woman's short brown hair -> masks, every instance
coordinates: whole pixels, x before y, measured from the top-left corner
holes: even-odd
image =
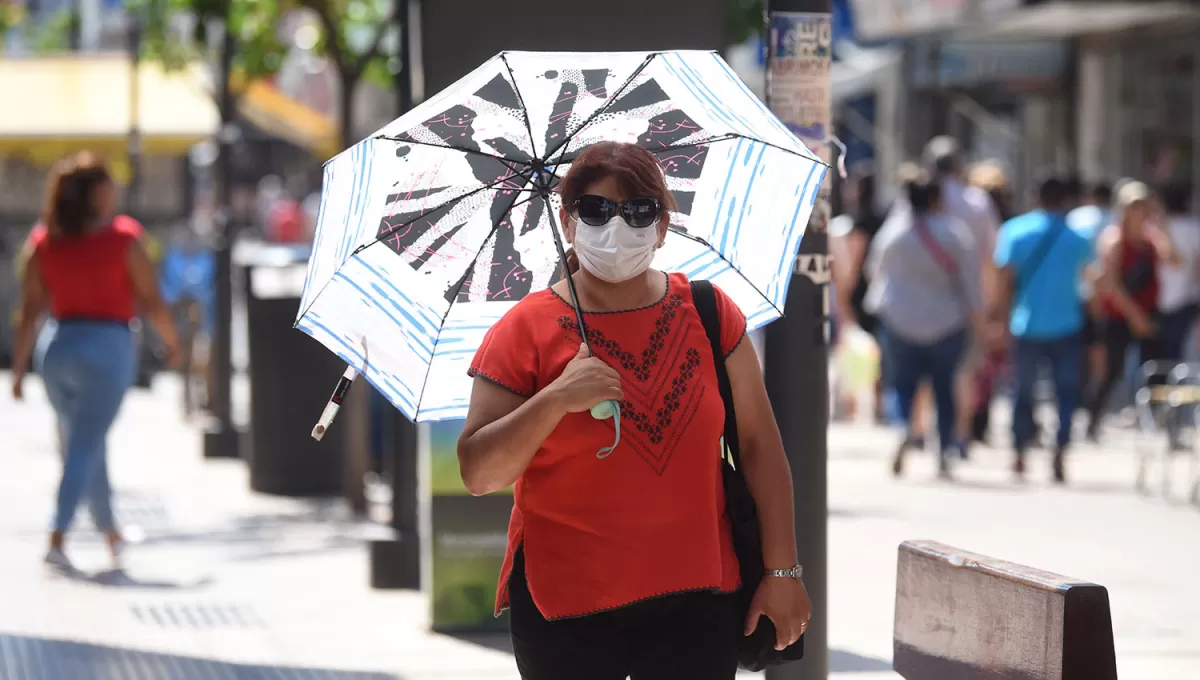
[[[676,211],[677,205],[673,195],[667,186],[665,173],[658,158],[648,150],[635,144],[612,142],[600,142],[587,147],[577,156],[559,187],[564,207],[570,211],[589,186],[608,177],[613,177],[628,197],[652,197],[658,200],[663,212]]]
[[[88,151],[81,151],[57,162],[52,171],[48,185],[42,220],[51,237],[71,237],[81,235],[97,217],[93,204],[93,193],[98,186],[112,181],[111,176],[103,159],[98,155]]]

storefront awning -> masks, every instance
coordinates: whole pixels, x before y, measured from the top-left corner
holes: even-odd
[[[87,146],[103,151],[123,150],[132,123],[132,69],[128,59],[118,56],[95,56],[87,57],[16,58],[0,60],[0,91],[7,93],[7,105],[0,108],[0,153],[22,153],[55,157],[62,154],[53,147],[75,149]],[[212,135],[218,127],[218,113],[197,68],[168,73],[152,63],[144,63],[138,68],[138,123],[145,153],[185,153],[190,146]]]
[[[86,148],[105,155],[120,182],[128,176],[126,149],[132,121],[132,69],[129,60],[121,55],[66,56],[0,59],[0,92],[7,93],[5,106],[0,107],[0,155],[21,156],[43,167],[70,153]],[[201,65],[168,72],[152,62],[141,63],[138,72],[138,123],[144,155],[183,155],[195,144],[211,137],[219,129],[220,119],[211,91],[211,80]],[[336,127],[329,118],[285,96],[267,81],[253,81],[248,86],[238,85],[240,114],[263,131],[307,149],[323,159],[338,153]]]
[[[959,37],[966,40],[987,39],[1066,39],[1082,36],[1117,32],[1150,26],[1186,22],[1200,22],[1200,8],[1187,2],[1154,0],[1115,2],[1056,0],[1007,12],[992,18],[987,22],[963,30]]]
[[[239,113],[247,120],[266,133],[308,150],[322,160],[330,158],[340,151],[337,131],[334,121],[321,113],[285,95],[270,82],[256,79],[247,85],[236,81],[232,83],[234,91],[239,93]]]

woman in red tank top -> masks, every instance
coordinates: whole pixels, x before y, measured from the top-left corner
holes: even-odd
[[[1103,412],[1113,389],[1123,374],[1128,346],[1138,341],[1142,361],[1154,360],[1158,355],[1155,324],[1159,291],[1158,271],[1160,262],[1175,262],[1179,257],[1166,234],[1152,219],[1155,213],[1154,198],[1149,188],[1141,182],[1128,182],[1117,192],[1114,223],[1101,234],[1098,249],[1101,262],[1101,276],[1098,282],[1100,330],[1105,356],[1105,372],[1086,406],[1089,414],[1088,437],[1096,440]]]
[[[717,387],[714,359],[686,277],[649,269],[654,252],[666,237],[673,199],[656,156],[636,145],[601,143],[588,148],[576,159],[561,186],[561,222],[580,266],[571,272],[587,331],[584,344],[565,279],[518,302],[490,331],[472,361],[473,393],[458,450],[463,482],[474,495],[494,492],[515,484],[508,550],[498,587],[497,610],[509,608],[516,663],[526,680],[661,678],[732,680],[737,670],[737,636],[757,626],[761,614],[775,622],[779,644],[793,643],[805,628],[812,608],[800,579],[773,573],[763,579],[745,622],[733,599],[740,580],[725,503],[719,456],[725,409]],[[766,569],[783,572],[796,566],[790,474],[752,343],[745,339],[746,319],[726,294],[715,290],[722,327],[721,338],[736,407],[745,472],[759,511]],[[593,419],[588,410],[609,399],[620,403],[619,440],[612,448],[614,421]]]
[[[139,304],[167,346],[170,361],[177,361],[178,343],[169,312],[159,295],[154,269],[139,240],[142,228],[132,218],[116,215],[116,188],[101,160],[86,151],[57,163],[51,179],[42,223],[30,237],[30,254],[23,273],[22,305],[14,353],[12,394],[22,400],[24,378],[33,358],[59,422],[63,464],[47,561],[53,568],[72,568],[62,548],[80,502],[86,498],[95,526],[104,533],[115,561],[123,544],[113,516],[106,460],[105,439],[135,372],[135,348],[129,325]],[[50,314],[32,356],[37,323],[46,311]]]

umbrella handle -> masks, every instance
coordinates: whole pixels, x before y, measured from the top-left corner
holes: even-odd
[[[607,458],[620,442],[620,408],[618,403],[614,400],[607,400],[597,404],[590,409],[591,416],[597,420],[614,419],[615,438],[611,446],[604,447],[599,450],[595,456],[599,459]]]
[[[321,441],[324,435],[328,430],[336,416],[345,397],[358,374],[357,370],[353,366],[349,366],[340,378],[336,387],[311,434],[314,440]]]
[[[607,400],[597,404],[590,409],[590,413],[594,419],[603,420],[613,417],[618,408],[618,404],[613,400]]]

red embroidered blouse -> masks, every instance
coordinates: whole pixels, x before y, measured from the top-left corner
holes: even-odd
[[[737,561],[732,545],[719,464],[725,411],[717,387],[710,345],[692,301],[689,283],[682,274],[670,274],[666,295],[653,306],[630,311],[585,314],[591,350],[620,373],[625,397],[620,409],[621,440],[609,457],[597,459],[596,452],[614,441],[613,420],[595,420],[587,412],[568,415],[546,440],[514,488],[515,505],[510,521],[507,555],[500,575],[496,613],[508,606],[507,583],[516,549],[522,545],[526,558],[526,576],[535,604],[547,619],[565,618],[603,611],[671,593],[706,590],[735,591],[739,585]],[[549,289],[524,298],[489,331],[474,359],[469,372],[528,398],[555,380],[578,350],[580,337],[572,306]],[[746,318],[725,294],[717,289],[724,352],[729,355],[745,337]]]

